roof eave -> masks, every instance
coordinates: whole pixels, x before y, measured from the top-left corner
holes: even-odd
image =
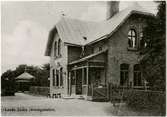
[[[52,39],[54,36],[55,31],[57,31],[57,29],[55,25],[50,31],[49,33],[48,40],[46,45],[45,54],[43,55],[48,56],[50,56],[51,49],[50,45],[51,46]]]
[[[67,42],[64,42],[65,45],[69,46],[82,47],[83,45],[71,43]]]
[[[90,42],[84,45],[90,45],[100,41],[104,39],[106,39],[111,36],[114,32],[116,32],[119,28],[126,20],[127,19],[131,16],[129,15],[132,15],[134,13],[142,14],[143,15],[155,17],[155,15],[151,13],[145,12],[134,10],[133,10],[129,13],[131,14],[128,14],[125,18],[116,28],[116,29],[109,34],[103,36],[97,39],[95,39],[95,40]]]

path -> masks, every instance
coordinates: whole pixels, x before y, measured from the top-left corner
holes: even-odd
[[[40,116],[39,115],[47,116],[45,115],[52,116],[50,115],[72,116],[76,115],[85,116],[83,115],[92,116],[104,116],[123,115],[140,115],[140,113],[138,113],[131,111],[126,108],[122,110],[117,113],[118,107],[113,107],[113,105],[109,102],[95,102],[77,99],[53,99],[44,97],[34,96],[22,93],[16,93],[16,95],[14,96],[6,96],[1,98],[2,100],[2,115],[6,115],[11,116],[9,115],[16,116],[24,116],[28,115],[32,116],[36,115]]]

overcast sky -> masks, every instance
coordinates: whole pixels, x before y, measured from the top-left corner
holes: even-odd
[[[15,69],[16,66],[20,64],[37,65],[41,65],[49,62],[49,57],[45,57],[44,54],[48,37],[48,32],[56,23],[61,17],[63,12],[67,17],[77,18],[84,20],[98,21],[105,20],[106,14],[106,2],[94,2],[96,1],[90,2],[91,1],[83,2],[76,1],[74,2],[61,2],[51,1],[49,2],[43,1],[19,2],[11,2],[2,2],[1,7],[1,39],[2,37],[1,44],[1,67],[2,73],[9,69]],[[153,13],[156,13],[156,3],[152,2],[141,2],[140,0],[139,4],[144,8]],[[120,10],[121,10],[134,3],[132,2],[120,2]]]

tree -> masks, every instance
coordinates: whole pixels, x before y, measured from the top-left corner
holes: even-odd
[[[149,18],[147,21],[147,26],[144,30],[144,39],[147,44],[147,47],[142,49],[141,52],[142,56],[143,54],[144,56],[140,62],[143,72],[143,74],[146,79],[153,90],[165,90],[165,85],[166,87],[165,80],[165,71],[166,65],[165,67],[166,60],[165,56],[166,52],[165,53],[166,47],[166,7],[166,2],[164,1],[160,1],[156,3],[160,4],[158,6],[158,11],[156,17]]]
[[[41,80],[41,85],[44,86],[49,86],[49,81],[48,80],[50,72],[50,65],[48,62],[47,64],[43,64],[41,73],[40,74],[41,78],[40,82]]]
[[[8,70],[1,75],[1,79],[2,87],[5,87],[5,83],[4,82],[7,77],[9,81],[11,81],[12,84],[14,84],[15,78],[20,75],[25,71],[25,67],[26,68],[26,72],[27,72],[34,76],[35,78],[35,80],[33,80],[33,84],[31,85],[40,86],[49,86],[49,81],[48,81],[50,70],[50,66],[47,62],[47,64],[44,64],[41,68],[38,66],[29,66],[25,64],[22,64],[15,68],[17,69],[13,70]]]

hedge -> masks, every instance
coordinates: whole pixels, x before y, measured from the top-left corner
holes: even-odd
[[[125,98],[126,96],[126,101],[127,105],[133,108],[139,109],[143,109],[154,110],[159,113],[161,114],[159,115],[165,115],[166,105],[166,97],[165,92],[156,91],[152,91],[136,90],[128,90],[125,95],[126,95]]]
[[[42,95],[47,96],[49,92],[49,87],[43,87],[35,86],[31,86],[30,89],[30,93],[33,94],[38,95]]]

